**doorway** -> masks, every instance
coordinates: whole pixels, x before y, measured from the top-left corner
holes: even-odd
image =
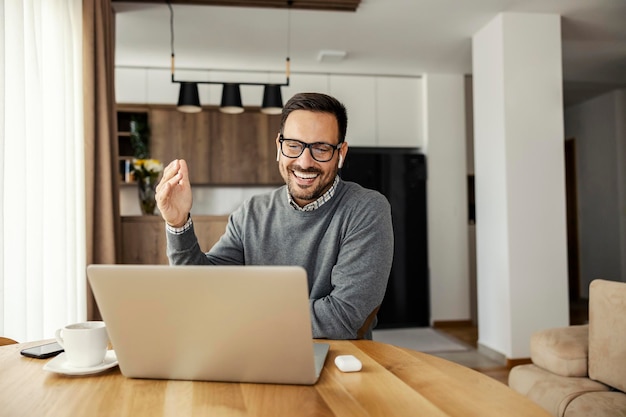
[[[569,296],[570,304],[576,303],[580,301],[580,280],[579,257],[578,218],[577,191],[576,164],[576,142],[574,138],[565,139],[564,152],[565,162],[566,198],[567,239],[568,261],[568,278]]]

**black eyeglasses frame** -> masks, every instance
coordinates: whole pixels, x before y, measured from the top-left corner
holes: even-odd
[[[311,156],[315,161],[320,162],[328,162],[333,159],[336,150],[340,150],[344,142],[340,142],[339,144],[335,145],[324,142],[307,143],[300,140],[287,138],[286,139],[281,133],[279,136],[280,150],[283,156],[292,159],[296,159],[300,157],[308,147]],[[299,155],[295,156],[287,156],[283,150],[283,144],[285,140],[297,142],[302,145],[302,150]],[[325,145],[330,147],[334,150],[331,155],[328,159],[324,160],[320,160],[314,155],[312,147],[316,145]]]

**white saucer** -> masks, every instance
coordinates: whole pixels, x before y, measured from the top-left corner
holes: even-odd
[[[48,362],[43,366],[43,370],[58,373],[69,375],[85,375],[97,373],[104,371],[118,365],[117,357],[114,350],[108,350],[104,360],[101,364],[91,367],[81,367],[79,368],[70,366],[66,360],[65,351]]]

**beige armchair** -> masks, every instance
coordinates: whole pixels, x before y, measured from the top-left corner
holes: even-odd
[[[589,313],[589,324],[585,325],[543,330],[532,335],[530,343],[532,364],[515,366],[509,374],[509,386],[535,402],[550,412],[554,417],[626,417],[626,342],[626,283],[601,280],[595,280],[590,284]]]

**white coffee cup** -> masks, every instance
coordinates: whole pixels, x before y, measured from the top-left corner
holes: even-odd
[[[104,360],[107,351],[108,339],[105,323],[101,321],[89,321],[69,325],[57,330],[55,336],[58,343],[64,348],[67,360],[69,365],[75,367],[91,367],[101,364]]]

